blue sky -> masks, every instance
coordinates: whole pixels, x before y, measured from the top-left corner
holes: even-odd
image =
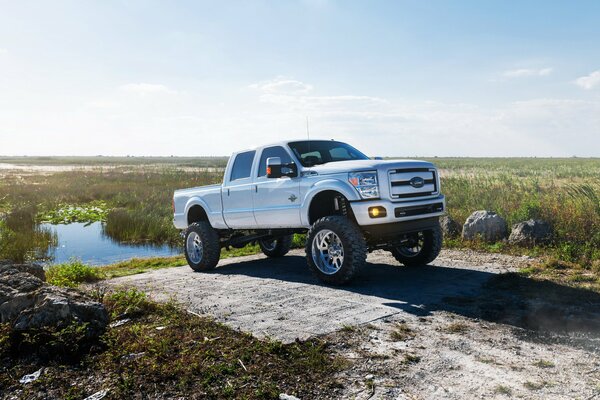
[[[0,2],[0,155],[224,155],[238,149],[305,135],[305,117],[309,117],[312,137],[344,139],[373,156],[600,156],[600,2],[494,1],[347,1],[308,0],[219,2],[87,1]]]

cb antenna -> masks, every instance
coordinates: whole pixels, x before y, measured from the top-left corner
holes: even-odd
[[[309,119],[307,115],[306,117],[306,128],[307,134],[308,150],[308,154],[310,154],[310,142],[309,125]],[[312,166],[311,164],[310,166]]]

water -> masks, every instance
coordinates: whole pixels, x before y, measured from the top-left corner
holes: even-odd
[[[104,265],[126,260],[137,257],[171,256],[181,254],[181,250],[167,246],[124,244],[115,241],[104,234],[102,228],[102,223],[96,222],[91,224],[75,223],[63,225],[44,224],[40,226],[56,231],[58,238],[58,246],[50,254],[54,255],[53,263],[63,263],[74,257],[80,259],[83,263],[93,265]]]

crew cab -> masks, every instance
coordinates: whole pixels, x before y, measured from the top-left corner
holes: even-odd
[[[216,268],[223,247],[241,247],[256,242],[267,257],[282,257],[290,250],[294,233],[307,233],[305,247],[308,267],[323,281],[330,284],[345,284],[365,265],[367,253],[377,249],[389,250],[399,262],[407,266],[425,265],[433,261],[441,250],[442,236],[438,218],[445,213],[445,199],[440,190],[440,178],[435,166],[427,161],[372,159],[346,143],[332,140],[300,140],[282,142],[233,153],[224,172],[223,183],[174,191],[174,226],[183,231],[185,255],[189,265],[197,272]]]

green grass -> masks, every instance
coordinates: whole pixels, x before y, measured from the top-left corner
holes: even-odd
[[[91,267],[82,263],[78,260],[73,260],[67,263],[52,265],[46,272],[46,278],[47,282],[55,286],[68,287],[76,287],[82,283],[90,283],[100,280],[103,276],[101,272],[98,268]]]
[[[16,334],[5,324],[0,324],[0,357],[4,360],[0,377],[0,392],[13,393],[15,389],[23,390],[19,397],[28,398],[41,392],[50,398],[84,398],[103,388],[110,388],[110,398],[133,398],[142,393],[160,393],[164,398],[277,399],[280,393],[288,393],[303,398],[331,397],[334,389],[339,384],[333,377],[346,364],[341,360],[334,358],[326,343],[316,339],[285,344],[272,340],[260,340],[250,335],[227,327],[209,318],[192,315],[173,303],[156,303],[148,299],[144,293],[131,289],[107,293],[99,298],[107,308],[112,320],[126,316],[131,321],[118,327],[108,329],[99,341],[90,341],[81,325],[74,324],[62,330]],[[42,367],[44,371],[41,378],[26,386],[18,384],[18,378]],[[53,351],[51,359],[43,357],[49,350]]]
[[[75,287],[82,283],[89,283],[104,279],[108,279],[148,272],[154,270],[174,267],[187,266],[187,262],[183,254],[179,256],[140,258],[134,258],[124,261],[108,265],[94,267],[83,264],[80,260],[73,259],[69,262],[50,266],[46,272],[48,282],[53,285],[67,287]],[[224,249],[221,250],[221,259],[256,254],[261,252],[259,245],[249,245],[240,249],[232,248],[228,250]]]

